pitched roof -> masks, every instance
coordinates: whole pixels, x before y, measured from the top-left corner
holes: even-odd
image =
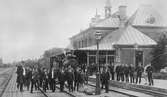
[[[143,26],[158,27],[164,27],[166,26],[167,28],[167,26],[162,17],[154,8],[153,9],[151,5],[143,5],[139,7],[136,11],[131,17],[129,21],[130,21],[133,26]]]
[[[141,46],[156,45],[156,42],[150,38],[146,35],[136,29],[131,26],[127,26],[126,28],[119,29],[113,32],[112,32],[108,35],[102,39],[100,43],[104,44],[105,43],[112,43],[114,45],[131,45],[138,44],[140,46],[141,44]]]
[[[119,18],[115,18],[111,17],[110,18],[106,18],[94,24],[93,27],[113,27],[116,28],[114,27],[119,27],[119,22],[120,24]]]

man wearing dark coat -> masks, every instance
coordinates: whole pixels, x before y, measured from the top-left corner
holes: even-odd
[[[124,73],[126,82],[129,82],[129,66],[126,64],[124,67]]]
[[[33,93],[33,89],[35,84],[35,69],[33,67],[32,71],[32,75],[31,82],[31,91],[29,92]]]
[[[104,73],[103,76],[104,74],[103,79],[105,87],[105,91],[107,94],[109,89],[109,85],[110,75],[108,69],[105,69],[105,72],[102,73]]]
[[[40,68],[38,68],[39,80],[39,86],[42,87],[42,83],[44,75],[44,70]]]
[[[112,63],[109,67],[109,68],[111,75],[112,80],[114,80],[115,76],[114,75],[115,73],[114,68],[114,64]]]
[[[153,70],[153,68],[150,63],[149,65],[146,69],[146,70],[148,77],[149,85],[153,85],[153,83],[154,85],[152,76]]]
[[[100,74],[101,85],[101,89],[103,89],[105,85],[105,78],[104,80],[105,74],[105,70],[103,68],[101,75]]]
[[[23,89],[24,78],[23,73],[23,67],[21,65],[17,67],[17,72],[16,70],[17,76],[17,81],[16,79],[17,85],[17,87],[22,93]]]
[[[19,77],[19,81],[20,85],[19,89],[20,87],[20,92],[23,92],[23,90],[24,78],[23,74],[20,74]]]
[[[65,77],[65,73],[63,69],[61,70],[60,71],[58,75],[58,79],[60,86],[60,92],[63,92],[64,90]]]
[[[48,88],[48,73],[46,69],[44,69],[43,84],[43,89],[46,93],[46,91]]]
[[[51,88],[52,92],[55,92],[56,86],[55,88],[56,82],[55,78],[56,80],[56,72],[54,68],[53,68],[51,72],[50,73],[50,78]]]
[[[120,68],[119,74],[120,72],[120,77],[122,82],[124,82],[124,78],[125,72],[124,74],[125,68],[124,64],[122,64],[122,66],[121,64],[119,68]]]
[[[69,91],[70,92],[74,91],[73,90],[73,85],[74,77],[74,73],[72,72],[72,68],[69,68],[69,69],[66,73],[67,80]]]
[[[32,72],[30,68],[29,67],[26,71],[26,77],[25,75],[27,89],[29,91],[30,84],[32,76]]]
[[[20,64],[18,67],[17,65],[17,72],[16,70],[17,76],[16,82],[17,84],[17,88],[20,89],[20,79],[22,74],[23,76],[23,68]]]
[[[133,64],[132,63],[129,67],[130,82],[133,83],[134,83],[134,76],[135,68]]]
[[[80,77],[81,75],[78,68],[76,69],[78,70],[74,70],[74,91],[76,88],[78,92],[79,89],[79,87]]]
[[[119,63],[116,67],[117,80],[118,81],[120,81],[120,71],[121,67]]]
[[[139,64],[136,68],[137,75],[136,80],[136,85],[138,82],[139,79],[139,85],[141,83],[141,79],[142,73],[144,70],[144,69],[141,65],[141,63],[139,63]]]

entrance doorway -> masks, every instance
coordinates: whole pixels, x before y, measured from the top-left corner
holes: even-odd
[[[143,51],[136,50],[135,53],[135,62],[136,66],[138,66],[140,62],[142,66],[143,64]]]

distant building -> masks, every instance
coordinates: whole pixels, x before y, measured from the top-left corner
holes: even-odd
[[[0,66],[4,65],[3,64],[3,61],[1,57],[0,59]]]
[[[150,50],[157,44],[156,42],[161,34],[167,31],[167,25],[165,24],[163,19],[160,14],[149,5],[143,5],[138,8],[134,13],[132,16],[128,17],[127,14],[127,6],[125,5],[121,5],[118,7],[118,11],[112,13],[111,10],[112,7],[108,0],[104,8],[105,16],[105,18],[101,18],[101,17],[96,11],[95,17],[91,19],[91,21],[90,26],[86,29],[71,37],[70,39],[72,48],[76,51],[80,52],[84,52],[85,60],[82,62],[86,62],[87,64],[91,64],[96,62],[96,49],[97,51],[96,43],[95,34],[97,31],[102,33],[102,37],[99,43],[100,57],[100,63],[103,64],[121,63],[126,64],[133,64],[137,65],[140,63],[144,64],[148,64],[151,60]]]

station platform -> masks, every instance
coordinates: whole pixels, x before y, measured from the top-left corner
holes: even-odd
[[[156,79],[152,79],[154,80],[154,85],[152,86],[147,85],[149,84],[145,84],[146,82],[144,78],[143,79],[142,77],[141,82],[140,84],[135,84],[138,85],[150,87],[156,88],[165,89],[167,90],[167,85],[166,87],[167,84],[167,80]],[[90,76],[90,78],[94,78],[95,80],[96,76],[94,75],[92,76]],[[123,82],[121,83],[125,83],[127,82]],[[128,84],[130,84],[129,82]],[[134,83],[133,85],[135,85]],[[115,80],[115,82],[116,82],[116,81]]]

